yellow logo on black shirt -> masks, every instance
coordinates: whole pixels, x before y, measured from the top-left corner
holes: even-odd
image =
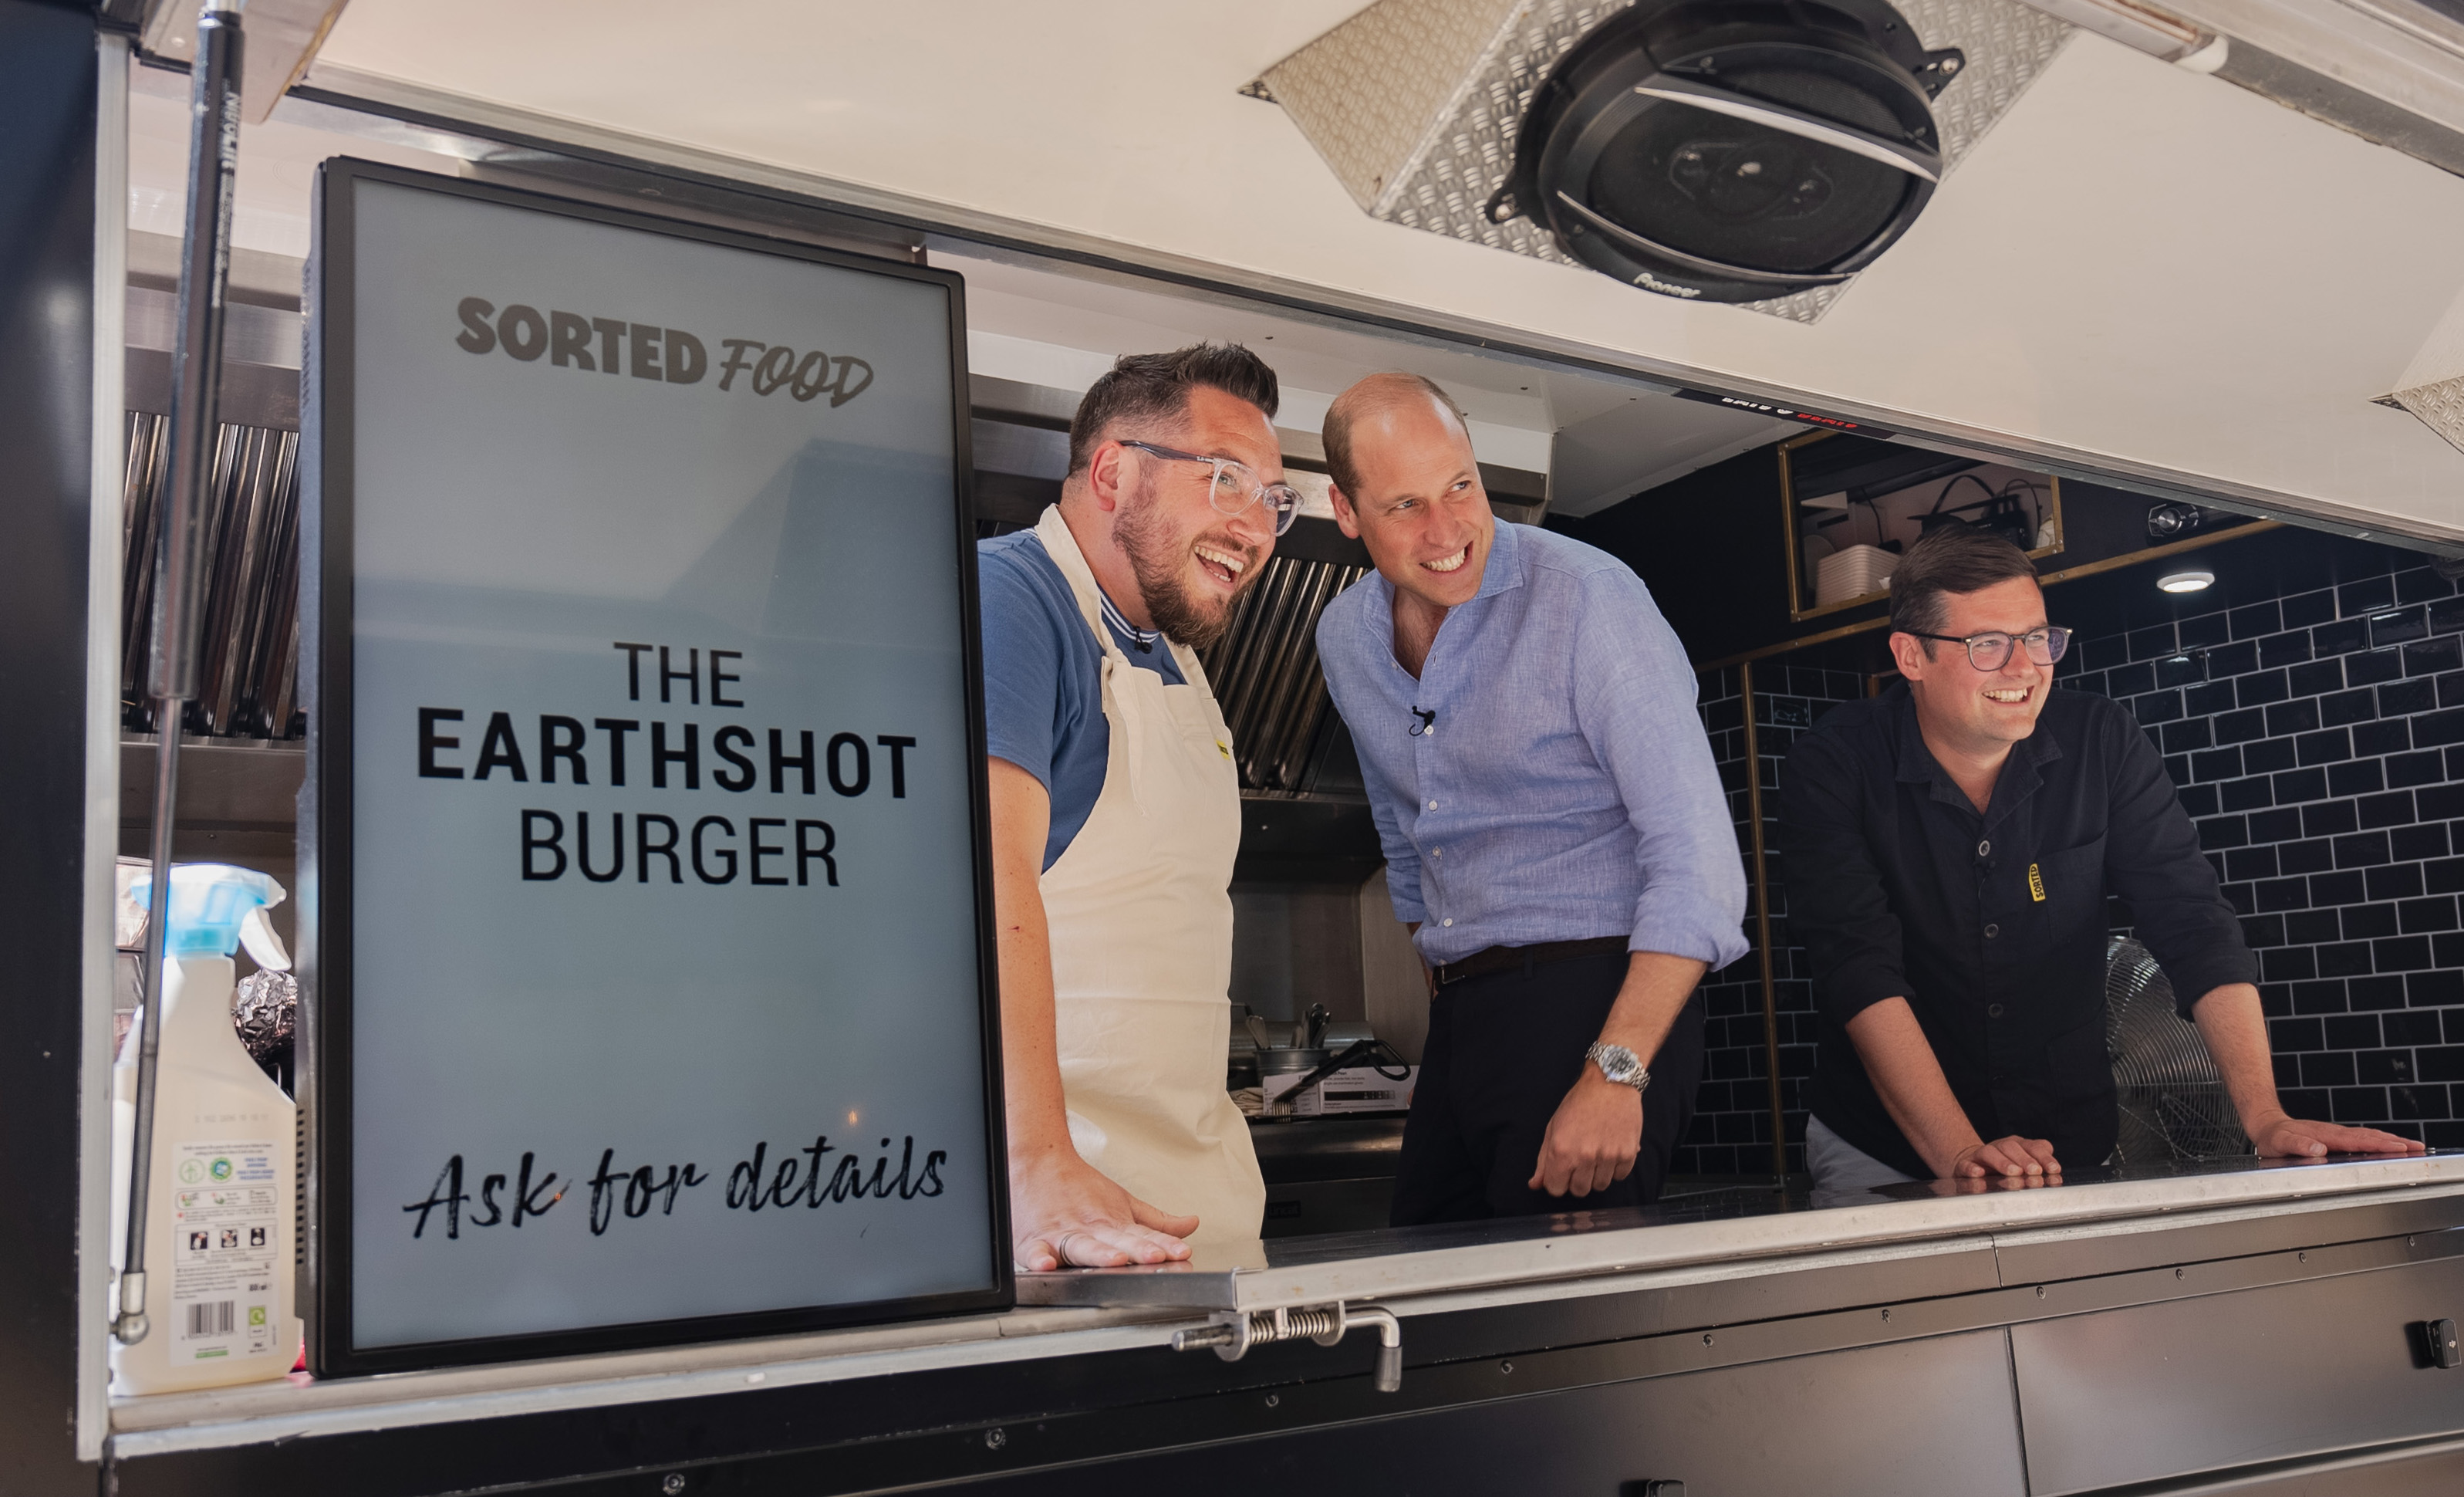
[[[2044,902],[2046,894],[2038,865],[2032,863],[2028,870],[2028,885],[2034,902]]]

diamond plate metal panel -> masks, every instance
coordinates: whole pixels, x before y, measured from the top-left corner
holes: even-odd
[[[1364,210],[1385,218],[1411,163],[1423,156],[1440,130],[1460,109],[1460,96],[1507,22],[1529,0],[1381,0],[1269,70],[1262,80],[1303,130]]]
[[[2394,392],[2390,399],[2416,417],[2453,446],[2464,451],[2464,375]]]
[[[1503,226],[1488,222],[1484,209],[1511,169],[1517,130],[1539,82],[1579,39],[1633,0],[1382,0],[1273,67],[1261,79],[1364,209],[1379,219],[1559,264],[1575,265],[1548,232],[1523,218]],[[2066,23],[2012,0],[1894,0],[1926,48],[1961,47],[1969,64],[1934,103],[1947,168],[1952,168],[2050,62],[2073,31]],[[1846,289],[1844,284],[1745,305],[1754,311],[1808,323],[1817,320]]]
[[[1947,166],[1954,166],[2052,60],[2075,30],[2065,22],[2013,0],[1892,0],[1928,51],[1956,46],[1966,53],[1969,64],[1933,103]]]
[[[1522,218],[1501,227],[1488,221],[1485,207],[1511,170],[1517,130],[1534,92],[1560,57],[1595,26],[1630,4],[1630,0],[1604,0],[1591,4],[1568,4],[1561,0],[1526,0],[1504,26],[1466,80],[1458,110],[1433,132],[1429,147],[1415,164],[1387,218],[1404,225],[1571,265],[1548,232]]]

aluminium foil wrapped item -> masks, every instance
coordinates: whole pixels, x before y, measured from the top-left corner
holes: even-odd
[[[296,1036],[298,995],[298,981],[291,972],[259,970],[240,980],[234,990],[232,1008],[234,1027],[250,1056],[270,1073],[278,1075],[291,1059]]]

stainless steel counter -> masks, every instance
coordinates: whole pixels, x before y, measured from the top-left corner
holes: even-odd
[[[515,1451],[545,1479],[655,1468],[673,1450],[820,1493],[970,1481],[1040,1493],[1078,1460],[1122,1461],[1114,1475],[1194,1492],[1248,1490],[1223,1442],[1250,1442],[1302,1490],[1614,1490],[1634,1478],[1686,1480],[1689,1492],[2073,1493],[2202,1476],[2201,1491],[2261,1493],[2275,1470],[2362,1472],[2321,1490],[2409,1492],[2464,1473],[2464,1371],[2423,1370],[2406,1328],[2464,1311],[2464,1155],[2075,1175],[2044,1188],[1898,1186],[1864,1204],[1822,1210],[1763,1189],[1705,1191],[1647,1210],[1287,1240],[1188,1266],[1021,1276],[1021,1309],[1004,1314],[618,1355],[117,1400],[111,1457],[121,1492],[190,1491],[201,1461],[276,1490],[384,1472],[366,1490],[445,1490],[454,1478],[402,1475],[406,1460],[497,1471]],[[1397,1315],[1406,1367],[1399,1393],[1373,1391],[1370,1336],[1257,1347],[1241,1362],[1171,1349],[1176,1337],[1259,1313],[1336,1305]]]
[[[1776,1266],[1802,1255],[1870,1249],[1924,1253],[2023,1234],[2123,1235],[2200,1219],[2231,1220],[2313,1211],[2385,1191],[2464,1194],[2464,1154],[2408,1157],[2296,1161],[2227,1160],[2177,1167],[2075,1171],[2055,1183],[1936,1181],[1891,1187],[1867,1204],[1815,1210],[1800,1196],[1748,1187],[1689,1195],[1648,1208],[1266,1241],[1255,1252],[1168,1266],[1021,1275],[1018,1292],[1022,1306],[1163,1306],[1222,1310],[1358,1299],[1389,1300],[1472,1289],[1542,1294],[1577,1281],[1707,1265]]]

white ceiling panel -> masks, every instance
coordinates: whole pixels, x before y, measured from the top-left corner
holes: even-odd
[[[1236,88],[1355,9],[1346,0],[1155,5],[1117,0],[950,0],[931,6],[721,0],[690,9],[610,0],[354,0],[309,78],[319,87],[882,207],[967,232],[1175,270],[1329,307],[1362,310],[1674,379],[1689,374],[2112,472],[2189,482],[2226,495],[2464,539],[2464,457],[2405,413],[2377,407],[2464,288],[2464,181],[2240,91],[2087,35],[2078,37],[1949,179],[1921,221],[1814,327],[1637,293],[1585,271],[1519,258],[1365,218],[1278,108],[1236,95]],[[1576,425],[1571,397],[1463,381],[1483,397],[1542,395],[1553,425]]]

